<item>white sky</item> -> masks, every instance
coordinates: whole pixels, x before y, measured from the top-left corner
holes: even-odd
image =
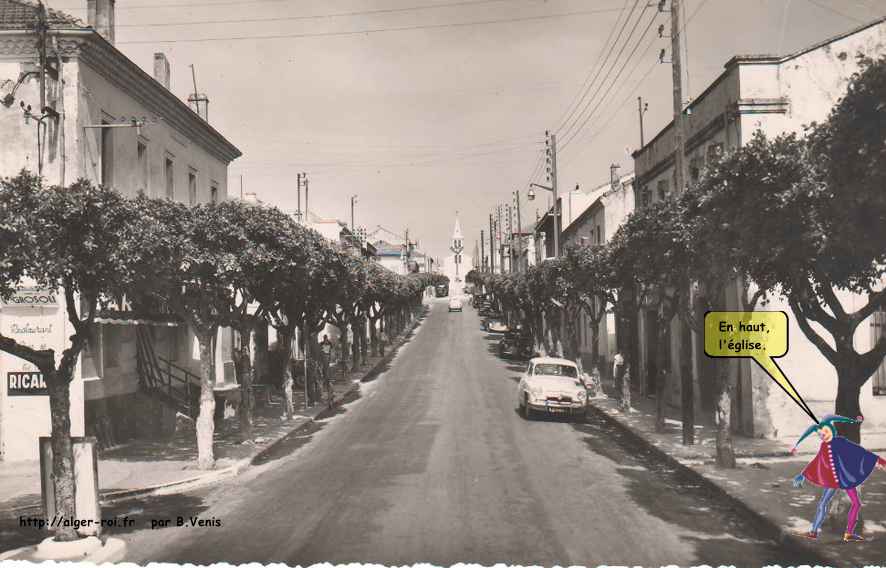
[[[512,192],[520,188],[524,223],[546,207],[544,196],[529,205],[524,192],[543,145],[545,129],[556,130],[587,80],[596,73],[605,40],[636,2],[625,0],[117,0],[117,47],[151,74],[154,51],[164,51],[172,62],[172,91],[184,100],[193,89],[189,65],[196,65],[198,88],[211,98],[209,121],[245,154],[230,167],[229,192],[236,196],[242,174],[246,191],[289,211],[296,208],[296,172],[309,173],[311,211],[350,221],[350,196],[357,193],[356,222],[372,231],[378,224],[401,233],[406,227],[431,255],[445,257],[457,209],[460,213],[468,255],[496,204],[510,202]],[[639,145],[637,95],[649,101],[644,123],[647,141],[671,119],[671,66],[656,63],[660,48],[670,48],[669,39],[656,39],[659,23],[669,29],[669,14],[660,14],[613,89],[609,87],[656,8],[647,8],[633,38],[610,74],[611,59],[588,92],[580,121],[570,130],[560,129],[560,145],[577,130],[577,135],[560,153],[559,177],[561,192],[580,183],[587,188],[608,180],[610,163],[621,163],[623,174],[634,169],[628,153]],[[734,53],[787,53],[886,14],[886,3],[881,0],[686,0],[689,96],[698,95],[719,73]],[[86,0],[48,0],[49,6],[86,19]],[[646,0],[641,1],[612,56],[618,53]],[[310,17],[368,11],[376,13],[329,17]],[[412,30],[357,32],[421,26]],[[300,36],[266,39],[251,36]]]

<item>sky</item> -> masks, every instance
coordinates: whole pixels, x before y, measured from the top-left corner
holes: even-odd
[[[195,66],[198,88],[210,97],[209,121],[244,153],[229,167],[229,195],[239,196],[241,175],[245,191],[290,212],[296,209],[296,173],[308,173],[311,212],[350,222],[350,198],[356,194],[355,222],[371,232],[380,226],[402,236],[405,230],[430,255],[444,258],[458,211],[469,256],[496,205],[511,203],[513,191],[520,191],[523,223],[546,209],[545,195],[528,204],[525,193],[531,181],[548,185],[540,165],[546,130],[558,137],[558,178],[561,191],[579,184],[590,188],[609,180],[609,164],[618,163],[623,174],[634,170],[630,153],[639,146],[638,95],[649,105],[643,119],[647,141],[670,121],[672,113],[671,65],[657,62],[662,47],[670,59],[670,38],[658,38],[658,25],[670,26],[669,13],[660,13],[646,0],[117,0],[116,47],[151,74],[154,52],[165,52],[172,66],[171,91],[184,100],[193,90],[190,64]],[[700,94],[734,54],[786,54],[885,15],[886,3],[879,0],[684,0],[685,99]],[[48,0],[47,4],[86,20],[86,0]]]

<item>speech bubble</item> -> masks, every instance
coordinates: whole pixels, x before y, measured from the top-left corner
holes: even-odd
[[[704,344],[706,356],[715,357],[730,357],[751,358],[818,424],[818,420],[795,388],[776,363],[775,359],[782,357],[787,353],[789,344],[788,329],[788,315],[783,311],[710,311],[705,314],[704,325]]]

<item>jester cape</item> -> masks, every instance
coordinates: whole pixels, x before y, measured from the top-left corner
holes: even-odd
[[[835,435],[830,442],[822,442],[817,454],[801,473],[810,483],[826,488],[847,489],[855,488],[863,483],[879,463],[886,464],[886,460],[841,436]],[[808,435],[822,427],[832,427],[833,422],[842,422],[855,423],[855,420],[837,416],[829,416],[819,424],[810,427],[799,440],[801,441]]]

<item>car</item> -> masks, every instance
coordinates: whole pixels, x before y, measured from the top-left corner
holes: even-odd
[[[499,343],[499,356],[503,358],[528,359],[532,357],[533,353],[533,345],[531,335],[525,333],[518,329],[518,330],[506,332]]]
[[[492,333],[503,334],[509,330],[508,326],[503,322],[497,319],[488,319],[486,326],[486,331]]]
[[[449,301],[448,308],[449,312],[457,311],[460,312],[462,311],[462,303],[461,299],[453,297]]]
[[[517,387],[518,407],[523,417],[530,421],[536,414],[560,415],[585,419],[587,411],[587,392],[578,367],[575,363],[567,359],[546,357],[531,358]]]

